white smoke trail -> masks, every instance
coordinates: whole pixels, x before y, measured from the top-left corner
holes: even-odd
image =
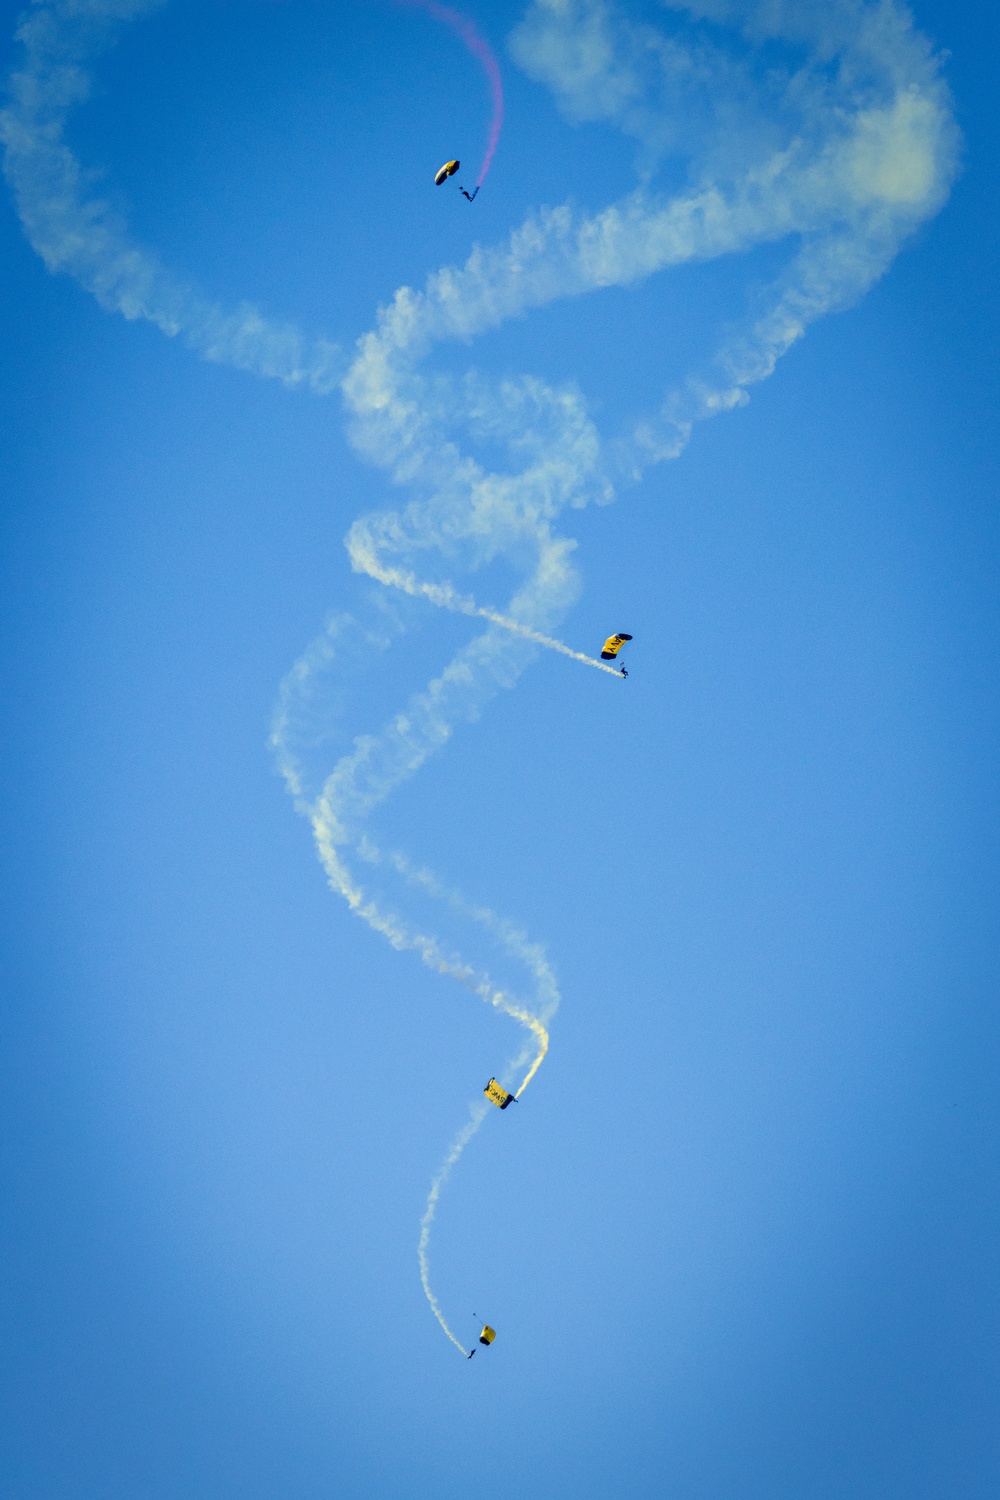
[[[430,1284],[428,1251],[431,1231],[441,1192],[467,1145],[485,1119],[487,1110],[485,1105],[477,1104],[472,1111],[472,1117],[456,1137],[432,1181],[420,1225],[420,1236],[418,1242],[418,1258],[422,1288],[436,1318],[450,1341],[468,1358],[469,1353],[454,1334],[443,1315],[439,1302]]]
[[[506,1070],[523,1091],[544,1057],[559,991],[542,949],[486,908],[471,905],[400,854],[383,854],[369,832],[375,811],[497,693],[513,684],[540,646],[618,676],[614,669],[565,645],[552,632],[578,594],[572,542],[555,529],[563,509],[613,499],[613,482],[680,453],[697,421],[741,405],[815,319],[856,301],[884,272],[905,240],[943,204],[954,173],[959,139],[936,57],[896,0],[664,0],[659,25],[636,21],[609,0],[532,0],[509,42],[514,59],[551,91],[570,122],[602,121],[636,142],[638,186],[595,214],[564,205],[531,213],[501,244],[475,247],[463,265],[441,268],[420,289],[400,288],[346,362],[332,342],[305,336],[247,306],[224,311],[160,265],[94,195],[64,136],[68,110],[88,94],[88,64],[110,45],[122,24],[150,12],[165,0],[37,0],[18,30],[24,53],[0,122],[7,174],[27,235],[51,271],[70,273],[106,306],[181,336],[206,357],[324,394],[340,386],[355,448],[412,496],[404,507],[358,518],[345,539],[352,567],[398,597],[427,603],[488,625],[376,733],[359,734],[330,767],[331,716],[358,650],[385,652],[404,625],[377,599],[369,625],[343,616],[308,650],[282,686],[272,740],[289,789],[310,823],[330,886],[374,931],[515,1020],[526,1031],[526,1049]],[[669,268],[743,254],[763,245],[788,246],[784,271],[756,297],[758,312],[722,341],[716,357],[617,435],[599,436],[581,391],[529,377],[496,382],[431,374],[426,367],[436,344],[467,341],[557,299],[636,285]],[[432,901],[503,966],[514,961],[528,976],[528,997],[422,925],[400,915],[382,887],[395,881],[408,902]],[[432,1181],[417,1246],[422,1284],[435,1315],[458,1348],[429,1282],[429,1236],[443,1185],[487,1110],[479,1103]],[[502,560],[521,580],[503,607],[481,604],[451,581]],[[469,449],[483,442],[506,449],[508,468],[487,467]],[[656,185],[667,169],[685,185],[668,195]]]
[[[525,639],[619,678],[620,672],[603,661],[572,649],[560,641],[486,607],[480,606],[470,597],[457,594],[450,584],[439,585],[418,580],[412,572],[380,564],[374,552],[367,553],[362,542],[351,548],[352,566],[384,585],[394,587],[414,598],[423,598],[444,609],[471,617],[482,618]]]
[[[288,787],[311,821],[317,848],[331,887],[361,919],[399,951],[413,951],[431,971],[458,982],[489,1005],[516,1021],[530,1034],[531,1042],[504,1070],[501,1080],[521,1097],[543,1061],[550,1043],[546,1024],[559,1004],[558,984],[541,947],[488,908],[473,907],[424,868],[416,869],[401,852],[383,853],[364,831],[351,834],[351,824],[364,829],[374,808],[435,749],[442,732],[439,714],[444,683],[440,678],[378,737],[356,742],[354,754],[342,757],[315,800],[304,798],[305,777],[291,747],[302,731],[295,711],[317,676],[332,660],[329,635],[314,644],[284,682],[272,739]],[[524,1004],[430,934],[417,929],[368,892],[349,871],[339,851],[352,842],[359,858],[374,868],[386,865],[412,887],[447,905],[494,936],[498,946],[521,963],[533,979],[534,1005]],[[421,1285],[437,1321],[455,1347],[468,1354],[448,1323],[430,1282],[429,1241],[440,1195],[462,1153],[486,1116],[488,1106],[479,1103],[453,1142],[432,1181],[420,1226],[418,1257]],[[352,629],[354,621],[338,621],[339,633]],[[525,1068],[519,1084],[510,1081]]]
[[[307,340],[293,325],[268,319],[249,302],[225,310],[162,266],[157,255],[132,241],[109,203],[88,193],[88,176],[64,140],[64,126],[70,108],[87,100],[93,82],[86,66],[114,44],[122,24],[160,10],[167,0],[37,0],[16,29],[25,57],[10,79],[11,102],[0,118],[0,135],[5,147],[4,173],[13,193],[26,234],[50,271],[71,274],[107,309],[151,322],[170,337],[180,336],[204,358],[324,394],[334,391],[347,363],[336,345],[322,339]]]

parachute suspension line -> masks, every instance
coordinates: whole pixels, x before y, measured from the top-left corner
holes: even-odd
[[[371,549],[354,545],[349,548],[353,567],[387,586],[396,588],[414,598],[423,598],[439,607],[468,616],[481,618],[534,643],[613,676],[621,681],[621,671],[596,658],[575,650],[563,643],[492,609],[478,605],[473,598],[459,594],[450,584],[440,585],[421,582],[409,571],[385,566],[378,561]]]

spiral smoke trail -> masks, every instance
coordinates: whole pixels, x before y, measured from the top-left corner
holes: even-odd
[[[613,498],[615,484],[681,452],[696,422],[739,406],[816,319],[856,302],[885,271],[906,239],[942,206],[956,169],[958,137],[937,57],[896,0],[668,0],[660,27],[636,21],[610,0],[532,0],[508,42],[525,74],[550,89],[569,122],[603,122],[637,143],[640,185],[594,215],[565,204],[532,212],[502,240],[428,276],[422,290],[400,287],[351,354],[244,304],[224,309],[130,238],[65,142],[65,119],[90,90],[90,67],[127,23],[150,13],[167,0],[37,0],[18,27],[22,55],[0,123],[6,174],[27,236],[51,272],[70,274],[107,309],[151,322],[207,358],[323,395],[340,391],[354,449],[412,497],[402,506],[357,518],[345,539],[352,568],[377,586],[364,618],[340,614],[302,656],[281,686],[271,741],[290,792],[309,823],[331,888],[372,930],[520,1025],[525,1044],[500,1081],[522,1093],[544,1058],[559,989],[543,948],[490,909],[473,906],[403,854],[375,844],[374,812],[545,649],[604,671],[613,670],[563,644],[554,632],[579,593],[571,540],[556,529],[564,509]],[[721,343],[715,358],[611,438],[599,435],[580,390],[529,377],[493,381],[427,371],[435,345],[471,340],[561,298],[632,286],[675,266],[744,254],[764,244],[787,247],[783,271],[756,295],[757,313]],[[330,768],[327,750],[350,659],[387,653],[410,620],[392,601],[412,610],[427,604],[485,624],[377,731],[357,736]],[[460,1350],[430,1283],[429,1239],[443,1185],[486,1113],[478,1100],[433,1179],[419,1231],[421,1285],[442,1328]],[[498,68],[470,22],[436,0],[416,0],[457,32],[486,68],[493,87],[494,125],[480,182],[488,168],[503,110]],[[508,563],[520,581],[502,604],[480,603],[452,579],[499,561]],[[655,188],[661,165],[686,161],[686,185],[669,196]],[[475,455],[482,442],[506,452],[507,467],[491,467]],[[461,929],[462,947],[438,934],[445,922]]]

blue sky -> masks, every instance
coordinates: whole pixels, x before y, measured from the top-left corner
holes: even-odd
[[[983,7],[920,4],[908,33],[904,12],[736,6],[465,4],[502,66],[507,113],[494,166],[475,205],[430,180],[447,157],[477,165],[489,120],[484,76],[452,33],[419,9],[371,0],[174,0],[132,18],[100,56],[101,21],[77,56],[94,83],[64,120],[79,196],[26,143],[24,94],[9,116],[4,200],[3,727],[3,1473],[12,1497],[451,1498],[487,1481],[534,1497],[655,1500],[987,1500],[1000,1482],[997,1275],[997,204],[996,19]],[[359,888],[400,943],[428,936],[538,1015],[552,998],[467,910],[486,906],[542,948],[561,995],[546,1059],[516,1107],[486,1116],[442,1194],[429,1251],[432,1288],[463,1345],[488,1317],[499,1338],[469,1364],[448,1344],[421,1291],[416,1244],[429,1186],[491,1073],[521,1083],[523,1029],[353,915],[329,882]],[[618,628],[632,632],[627,683],[351,569],[353,559],[456,592],[588,655]],[[278,704],[308,811],[332,841],[325,870],[269,745]],[[377,845],[463,894],[462,911],[401,881]],[[74,7],[38,5],[58,48],[77,35]],[[5,72],[25,69],[12,5],[3,25]],[[377,317],[407,285],[412,322]]]

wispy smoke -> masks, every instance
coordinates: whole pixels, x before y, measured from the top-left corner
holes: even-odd
[[[151,322],[169,336],[179,336],[206,359],[323,393],[334,391],[347,363],[335,343],[305,337],[292,325],[266,317],[254,305],[242,302],[226,310],[162,265],[157,255],[136,243],[109,204],[92,193],[88,175],[65,142],[64,127],[69,110],[89,97],[92,79],[87,66],[113,44],[123,23],[159,10],[167,0],[42,0],[29,11],[16,30],[25,56],[10,80],[10,103],[0,116],[0,138],[5,146],[4,169],[27,236],[51,272],[72,274],[106,309]]]
[[[471,19],[455,9],[436,0],[399,0],[399,2],[419,7],[447,26],[457,35],[482,68],[489,87],[491,108],[486,147],[475,186],[481,187],[490,169],[498,144],[504,116],[504,103],[501,71],[494,53]]]
[[[894,0],[670,0],[657,26],[638,22],[607,0],[534,0],[510,39],[511,56],[529,76],[551,89],[569,122],[602,122],[635,143],[636,186],[593,215],[566,204],[532,212],[506,239],[395,293],[346,363],[333,346],[245,307],[221,310],[159,265],[94,196],[63,135],[67,112],[88,93],[87,63],[112,42],[120,23],[151,11],[162,0],[40,0],[19,29],[25,55],[2,120],[7,172],[28,237],[52,270],[71,273],[104,305],[182,336],[204,356],[323,393],[340,386],[354,447],[409,497],[403,505],[355,520],[345,540],[353,569],[377,585],[364,619],[340,616],[298,662],[282,686],[272,740],[290,790],[310,823],[330,885],[373,930],[521,1025],[526,1047],[505,1074],[522,1091],[543,1058],[559,990],[543,950],[494,913],[467,903],[401,854],[381,851],[372,821],[387,799],[545,648],[602,667],[553,634],[579,591],[571,540],[556,529],[564,509],[613,498],[615,484],[681,452],[696,421],[741,405],[815,319],[855,302],[882,275],[906,239],[942,205],[955,172],[959,140],[936,57]],[[658,395],[620,433],[599,435],[581,390],[533,379],[455,378],[430,370],[435,344],[475,338],[556,299],[638,284],[674,266],[740,255],[765,244],[785,249],[784,270],[755,296],[756,313],[680,386]],[[337,711],[357,660],[388,650],[423,603],[487,622],[397,714],[337,750]],[[457,1346],[429,1282],[428,1241],[441,1189],[487,1107],[477,1103],[433,1182],[418,1240],[421,1280],[436,1317]],[[452,581],[502,560],[519,580],[507,600],[483,604]],[[505,453],[503,467],[474,456],[486,447]],[[668,172],[679,192],[658,187]]]

